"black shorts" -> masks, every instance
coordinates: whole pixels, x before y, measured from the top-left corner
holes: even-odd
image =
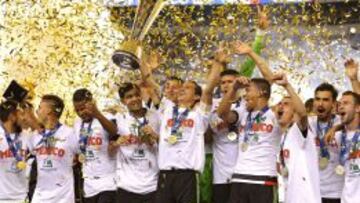
[[[152,192],[147,194],[140,194],[134,193],[118,188],[117,193],[117,199],[116,203],[155,203],[156,192]]]
[[[341,203],[341,199],[334,199],[326,198],[322,198],[322,203]]]
[[[229,201],[231,188],[231,184],[213,184],[212,192],[213,190],[212,199],[212,203],[228,203]]]
[[[84,198],[84,203],[114,203],[116,199],[116,191],[104,191],[94,196],[90,197],[88,197]]]
[[[199,201],[198,177],[198,173],[193,170],[170,170],[168,171],[160,171],[158,182],[156,203],[198,203]]]
[[[265,176],[242,175],[238,174],[234,174],[232,178],[234,180],[250,181],[263,182],[263,184],[257,184],[241,182],[242,183],[233,182],[231,186],[230,199],[229,203],[269,203],[278,202],[277,179],[277,177]]]

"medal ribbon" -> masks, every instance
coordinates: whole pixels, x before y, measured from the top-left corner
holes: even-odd
[[[317,120],[317,138],[319,139],[320,155],[322,158],[326,158],[330,159],[330,154],[324,140],[325,135],[328,131],[333,125],[334,121],[334,117],[333,117],[330,122],[328,122],[326,126],[323,128],[321,128],[319,120]]]
[[[244,143],[248,143],[250,136],[253,136],[250,133],[251,129],[252,131],[252,127],[254,123],[254,122],[261,118],[269,109],[268,105],[267,107],[266,105],[255,117],[253,120],[251,114],[252,114],[251,110],[248,114],[247,119],[245,126],[245,130]]]
[[[88,140],[91,130],[91,128],[93,120],[91,120],[87,128],[87,130],[86,131],[84,127],[85,123],[83,120],[82,122],[80,131],[79,146],[81,153],[85,154],[86,153],[87,143],[88,145]]]
[[[146,119],[146,115],[143,117],[142,118],[143,121],[140,120],[134,116],[135,119],[138,125],[137,126],[137,131],[138,135],[137,135],[139,140],[138,141],[138,149],[140,149],[140,146],[142,142],[141,143],[141,138],[140,138],[143,134],[141,132],[141,128],[146,125],[148,124],[148,120]]]
[[[173,109],[173,117],[172,119],[174,123],[173,124],[171,130],[171,135],[172,135],[176,134],[181,125],[182,121],[187,117],[189,113],[189,109],[187,109],[182,113],[179,115],[178,107],[176,106],[174,106]]]
[[[285,168],[286,167],[284,155],[284,146],[288,133],[288,131],[291,126],[289,126],[289,128],[285,131],[280,144],[280,164],[283,165],[281,166]]]
[[[36,146],[38,147],[40,145],[45,144],[48,149],[49,145],[50,147],[49,138],[53,136],[62,125],[63,124],[59,123],[55,126],[55,129],[51,130],[47,133],[43,132],[45,133],[41,133],[42,137],[42,138],[38,143]]]
[[[147,121],[146,116],[142,117],[143,121],[140,120],[134,116],[133,116],[135,119],[138,125],[138,136],[140,136],[140,129],[144,126],[148,124],[148,119]]]
[[[346,138],[346,131],[344,130],[342,131],[341,138],[341,146],[340,155],[339,159],[340,165],[344,166],[346,161],[349,158],[350,148],[353,147],[354,152],[356,149],[357,142],[359,142],[360,130],[359,128],[355,133],[351,141],[352,142],[348,144]]]
[[[14,139],[11,139],[10,134],[6,133],[5,134],[5,135],[7,142],[9,146],[9,148],[15,158],[17,162],[21,161],[24,159],[21,156],[20,152],[21,148],[21,142],[17,139],[19,139],[19,133],[16,133]]]

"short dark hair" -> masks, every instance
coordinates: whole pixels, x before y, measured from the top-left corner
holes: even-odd
[[[193,83],[195,87],[195,94],[196,96],[200,96],[201,98],[202,93],[202,89],[200,85],[198,85],[198,83],[192,80],[188,81],[192,83]]]
[[[352,91],[346,91],[341,95],[346,96],[352,96],[354,100],[355,105],[360,105],[360,95]]]
[[[168,77],[167,81],[176,81],[181,83],[181,85],[184,81],[180,78],[176,76],[171,76],[169,77]]]
[[[311,98],[307,100],[306,99],[305,106],[305,107],[308,113],[311,112],[312,112],[314,100],[315,99]]]
[[[73,102],[74,102],[91,101],[93,97],[92,93],[87,89],[86,88],[82,88],[77,90],[76,90],[73,95]]]
[[[332,98],[335,102],[338,96],[338,92],[334,86],[328,83],[323,83],[319,85],[315,90],[315,94],[319,91],[327,91],[331,92],[332,96]]]
[[[6,122],[11,113],[15,112],[17,108],[18,103],[14,101],[10,100],[9,100],[2,102],[0,105],[0,119],[2,122]]]
[[[119,93],[120,98],[122,99],[124,98],[126,93],[134,89],[138,89],[136,90],[140,91],[139,87],[135,84],[131,83],[123,83],[119,89],[118,93]]]
[[[254,83],[259,90],[262,91],[263,95],[266,99],[270,99],[271,93],[271,85],[266,79],[262,78],[253,78],[252,77],[251,82]]]
[[[58,118],[60,118],[64,109],[64,103],[62,99],[56,95],[49,94],[42,96],[42,100],[51,102],[52,103],[53,111],[57,117]]]
[[[223,70],[220,74],[220,77],[227,76],[227,75],[236,76],[240,76],[240,73],[237,71],[233,69],[227,69]]]

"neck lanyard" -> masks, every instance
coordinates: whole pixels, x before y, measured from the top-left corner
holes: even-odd
[[[86,152],[87,142],[88,144],[88,139],[91,135],[90,136],[92,124],[93,120],[91,120],[87,128],[87,130],[86,131],[84,127],[85,123],[86,122],[82,121],[80,132],[79,147],[81,152],[84,153]]]
[[[349,158],[349,154],[351,150],[350,149],[352,146],[352,151],[355,151],[356,149],[357,142],[359,141],[360,131],[360,129],[358,128],[353,137],[350,143],[347,142],[346,136],[347,134],[345,130],[342,131],[341,138],[341,147],[339,161],[342,166],[344,166],[347,159],[348,160]]]
[[[140,128],[148,124],[148,120],[146,118],[147,111],[146,111],[144,116],[139,119],[137,117],[133,116],[132,116],[136,121],[138,125],[138,128]],[[139,120],[141,119],[144,121]]]
[[[330,158],[330,154],[327,147],[325,143],[324,136],[333,125],[335,117],[334,119],[334,117],[326,124],[325,128],[321,128],[320,123],[318,117],[317,120],[317,138],[319,139],[320,151],[320,156],[324,158]]]
[[[8,144],[9,148],[16,160],[17,161],[21,161],[24,159],[21,156],[20,149],[21,151],[21,144],[19,140],[19,133],[16,133],[14,139],[11,139],[10,134],[5,132],[5,136]],[[3,128],[4,130],[5,131],[5,128]]]
[[[181,125],[182,121],[185,120],[189,113],[189,109],[186,109],[183,113],[179,114],[179,111],[177,106],[174,106],[173,109],[172,117],[173,123],[171,130],[171,135],[176,134]]]
[[[252,114],[251,110],[248,114],[245,126],[245,130],[244,143],[248,143],[250,136],[254,135],[250,133],[252,129],[253,125],[255,121],[259,122],[259,120],[269,109],[268,105],[267,107],[266,105],[254,118],[253,120],[251,114]]]
[[[285,130],[287,131],[285,131],[280,144],[280,164],[284,167],[286,167],[284,153],[284,145],[287,138],[288,132],[292,125],[290,125],[290,127]]]
[[[43,144],[48,148],[50,147],[50,143],[49,140],[57,131],[62,125],[61,123],[57,123],[57,124],[53,130],[51,130],[47,133],[41,133],[42,137],[42,139],[38,142],[37,147]]]

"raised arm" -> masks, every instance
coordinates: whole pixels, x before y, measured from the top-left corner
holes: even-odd
[[[95,103],[93,101],[91,102],[87,102],[85,111],[94,118],[95,118],[99,121],[102,126],[108,133],[110,137],[116,137],[117,135],[117,127],[115,123],[107,119],[98,109]]]
[[[277,84],[285,88],[290,97],[295,111],[298,115],[300,117],[298,122],[297,123],[300,129],[303,131],[307,130],[308,126],[308,122],[306,108],[304,104],[289,82],[288,81],[284,73],[280,73],[278,74],[274,74],[274,76],[273,81]]]
[[[238,41],[237,41],[232,44],[234,53],[239,54],[247,54],[250,58],[254,60],[255,63],[259,69],[264,78],[270,82],[271,84],[272,82],[273,74],[267,63],[264,59],[254,52],[250,46],[242,42]]]
[[[160,87],[158,83],[154,80],[152,73],[152,71],[158,67],[160,63],[160,55],[154,52],[148,55],[144,55],[141,60],[140,70],[141,74],[142,80],[156,92],[160,93]]]
[[[212,104],[212,100],[213,94],[215,88],[218,84],[220,80],[220,73],[224,68],[229,56],[228,55],[225,51],[225,50],[221,48],[216,53],[214,59],[212,62],[210,72],[208,75],[205,88],[203,91],[201,98],[201,102],[206,103],[204,104],[210,105]]]
[[[359,64],[352,59],[350,59],[346,61],[344,65],[345,65],[345,71],[348,78],[350,79],[353,91],[357,93],[358,94],[360,94],[360,82],[357,76],[358,75],[359,65]]]
[[[264,46],[265,30],[269,27],[270,21],[268,20],[268,16],[267,13],[265,9],[261,9],[258,5],[258,23],[255,38],[252,44],[252,49],[256,54],[260,54],[262,49],[264,48]],[[240,75],[244,76],[249,77],[252,75],[254,70],[255,64],[254,60],[250,58],[247,58],[240,68]]]
[[[217,113],[220,118],[225,122],[229,124],[233,124],[234,123],[238,120],[238,116],[236,112],[235,111],[231,111],[231,107],[232,103],[236,97],[237,92],[241,87],[245,87],[246,86],[250,83],[250,79],[242,76],[237,79],[237,80],[232,86],[228,92],[224,95],[217,109]]]

